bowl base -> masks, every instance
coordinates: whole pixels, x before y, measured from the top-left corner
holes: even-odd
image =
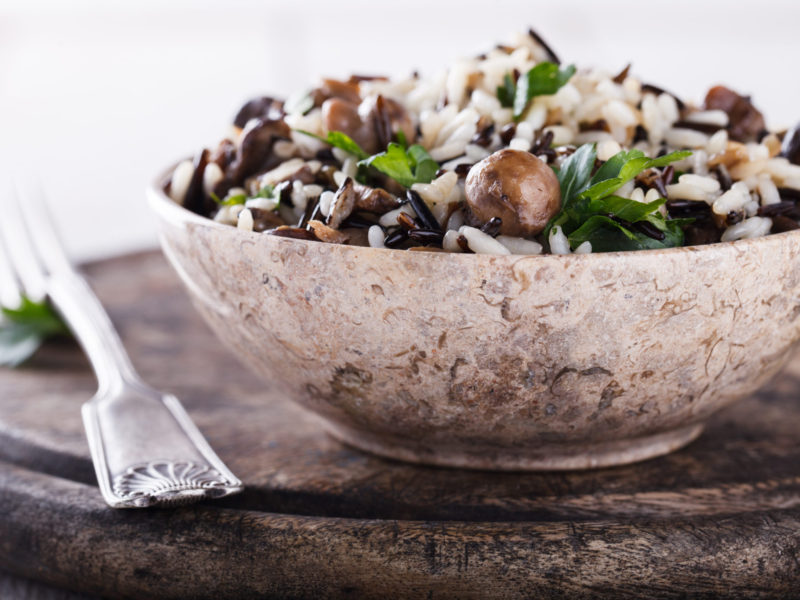
[[[622,465],[657,457],[674,451],[690,443],[702,433],[704,424],[696,424],[647,436],[591,443],[560,445],[556,444],[544,445],[533,448],[521,448],[517,451],[476,445],[468,448],[433,447],[416,440],[403,440],[354,429],[337,423],[323,421],[324,427],[335,438],[358,449],[383,457],[413,463],[455,468],[506,471],[549,471],[589,469]]]

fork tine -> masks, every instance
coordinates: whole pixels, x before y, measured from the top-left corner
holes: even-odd
[[[17,182],[18,204],[32,243],[38,256],[51,273],[60,273],[69,272],[73,270],[52,219],[50,208],[47,203],[41,185],[37,183],[25,185]]]
[[[13,275],[21,285],[21,292],[32,300],[39,301],[45,297],[45,282],[44,267],[37,259],[20,212],[15,192],[11,191],[10,195],[0,198],[0,236],[2,240],[8,265]]]

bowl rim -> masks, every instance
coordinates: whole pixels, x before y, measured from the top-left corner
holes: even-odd
[[[622,256],[628,257],[631,261],[638,257],[653,257],[657,256],[672,257],[680,255],[701,257],[713,253],[723,252],[744,253],[751,246],[775,245],[782,246],[785,240],[800,236],[800,229],[777,233],[773,233],[763,236],[709,244],[652,249],[560,255],[552,254],[520,255],[516,254],[502,255],[437,252],[414,252],[416,260],[465,260],[469,261],[498,260],[505,260],[513,263],[521,259],[537,259],[541,261],[556,261],[563,265],[578,260],[586,261],[607,260]],[[316,247],[323,242],[276,236],[264,236],[259,232],[245,231],[229,225],[223,224],[188,210],[168,196],[164,189],[170,175],[181,161],[192,159],[189,157],[173,163],[157,175],[146,188],[146,193],[151,210],[164,220],[179,226],[190,223],[249,238],[268,239],[277,244],[311,246]],[[409,252],[406,250],[330,243],[326,245],[344,252],[360,253],[377,252]]]

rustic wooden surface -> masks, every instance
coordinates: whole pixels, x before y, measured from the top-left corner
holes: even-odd
[[[530,474],[473,472],[417,467],[383,460],[351,450],[321,433],[313,419],[271,392],[222,349],[191,308],[176,279],[159,254],[147,253],[94,264],[87,269],[143,376],[154,385],[176,393],[225,462],[248,485],[244,495],[175,510],[115,511],[106,508],[95,485],[78,407],[93,392],[94,380],[81,353],[70,344],[49,345],[24,370],[0,372],[0,570],[85,594],[124,598],[312,597],[567,598],[798,597],[800,585],[800,357],[756,397],[743,400],[713,418],[706,434],[685,450],[638,465],[588,472]]]

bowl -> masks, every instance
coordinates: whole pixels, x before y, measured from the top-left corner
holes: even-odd
[[[443,466],[503,470],[551,470],[591,468],[628,463],[667,453],[695,440],[714,411],[758,388],[780,368],[800,336],[800,231],[707,246],[583,255],[498,256],[388,250],[291,239],[240,230],[193,214],[171,201],[162,190],[165,174],[147,191],[158,220],[162,249],[189,291],[192,301],[219,338],[258,375],[319,418],[322,427],[347,444],[389,458]]]

